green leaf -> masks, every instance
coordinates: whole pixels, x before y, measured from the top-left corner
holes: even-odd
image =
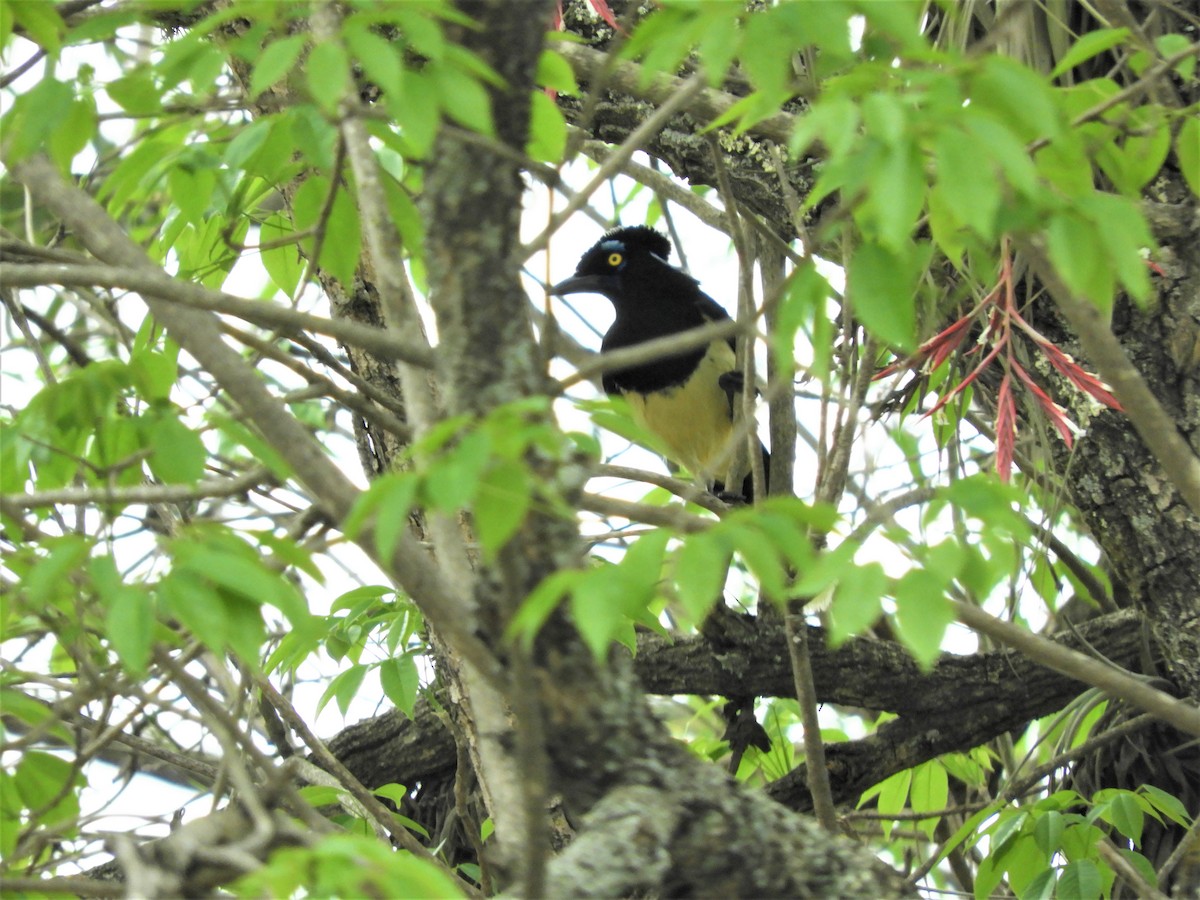
[[[250,557],[251,548],[236,540],[241,546],[232,550],[215,543],[184,543],[181,539],[173,545],[176,555],[176,571],[190,573],[245,599],[255,605],[268,604],[279,610],[294,628],[310,627],[311,617],[306,602],[295,586],[282,573],[271,570],[258,556]]]
[[[71,742],[71,735],[61,718],[52,707],[20,691],[6,687],[0,689],[0,706],[6,718],[10,716],[32,727],[46,727],[46,733],[67,744]]]
[[[887,588],[887,578],[882,566],[875,561],[861,566],[849,566],[842,573],[836,585],[833,602],[829,611],[829,640],[832,646],[838,646],[850,637],[865,632],[881,615],[881,599]]]
[[[1038,870],[1037,875],[1020,889],[1016,889],[1020,900],[1049,900],[1054,895],[1056,872],[1053,868],[1045,867]],[[1017,876],[1023,881],[1026,870],[1022,868],[1017,870]]]
[[[913,769],[906,769],[887,778],[879,785],[877,805],[878,812],[883,815],[895,814],[906,810],[913,777]]]
[[[992,54],[982,58],[980,67],[970,86],[971,103],[992,113],[997,121],[1017,130],[1021,140],[1027,142],[1040,138],[1055,139],[1062,133],[1062,120],[1047,78],[1009,57]]]
[[[82,781],[82,776],[69,761],[41,751],[26,751],[21,757],[13,775],[16,792],[27,809],[38,814],[35,821],[44,826],[68,822],[79,815],[78,788]]]
[[[945,809],[948,804],[948,778],[946,768],[937,760],[931,760],[914,768],[910,794],[910,802],[913,812],[937,812]],[[931,840],[938,820],[936,817],[922,821],[918,826]]]
[[[1150,803],[1153,807],[1176,823],[1186,827],[1190,826],[1191,820],[1184,805],[1178,798],[1151,784],[1144,784],[1138,790]]]
[[[250,84],[250,97],[257,97],[264,91],[273,86],[292,70],[308,39],[306,35],[296,34],[272,42],[265,47],[255,61]]]
[[[1175,141],[1175,151],[1183,176],[1194,195],[1200,198],[1200,118],[1193,116],[1186,116],[1183,121]]]
[[[1055,810],[1049,810],[1036,817],[1034,825],[1034,837],[1039,847],[1048,857],[1059,851],[1065,824],[1063,814]]]
[[[553,572],[544,578],[523,601],[504,631],[506,640],[522,639],[528,642],[532,640],[546,620],[562,600],[587,573],[571,569],[564,569]]]
[[[73,575],[84,563],[91,550],[91,541],[76,534],[45,539],[41,543],[43,548],[50,551],[46,558],[39,560],[22,582],[27,603],[35,609],[52,604],[58,597],[71,590]]]
[[[914,295],[916,284],[913,262],[875,243],[864,243],[855,251],[847,272],[847,298],[855,315],[867,329],[884,341],[901,349],[910,349],[915,345],[916,315]]]
[[[480,81],[464,70],[452,65],[440,65],[433,72],[433,82],[440,107],[449,117],[463,126],[486,136],[494,136],[495,132],[492,116],[491,101],[487,91]]]
[[[939,655],[941,642],[946,629],[955,618],[953,609],[945,595],[947,581],[943,575],[922,569],[914,569],[905,574],[897,583],[894,592],[897,606],[896,621],[899,638],[922,668],[928,670]]]
[[[1101,897],[1103,882],[1098,866],[1092,861],[1085,859],[1068,863],[1062,870],[1058,880],[1056,892],[1057,896],[1074,900],[1090,900]]]
[[[310,93],[320,107],[328,114],[336,114],[339,102],[348,95],[352,87],[349,60],[343,46],[334,42],[323,42],[314,46],[308,56],[305,66],[306,83]]]
[[[720,537],[712,532],[701,532],[687,537],[674,555],[673,578],[677,597],[693,623],[700,623],[712,607],[721,601],[729,560],[729,554]]]
[[[1050,78],[1056,78],[1084,62],[1125,41],[1130,33],[1128,28],[1101,29],[1087,33],[1075,42],[1050,73]]]
[[[408,72],[403,84],[403,96],[389,105],[389,110],[399,126],[401,134],[410,147],[412,156],[416,159],[424,158],[431,149],[439,126],[441,111],[438,99],[439,93],[431,77],[423,72]]]
[[[23,159],[43,148],[54,132],[61,120],[65,118],[74,99],[74,92],[71,86],[47,76],[28,92],[15,98],[7,115],[3,117],[1,130],[4,161],[10,165]]]
[[[406,653],[396,657],[390,658],[379,664],[379,678],[385,695],[408,719],[412,717],[419,687],[419,676],[416,664],[411,654]]]
[[[77,154],[83,150],[96,135],[97,125],[96,109],[92,98],[78,99],[71,103],[65,116],[50,133],[47,143],[47,150],[60,169],[65,172],[70,171],[72,162]]]
[[[164,613],[177,619],[203,644],[216,652],[221,652],[226,648],[230,627],[230,618],[224,601],[218,591],[204,579],[190,572],[173,571],[156,583],[156,590]]]
[[[868,178],[868,191],[860,210],[870,215],[869,220],[881,245],[897,253],[904,253],[911,244],[911,234],[924,205],[926,185],[923,163],[917,146],[909,140],[901,140],[888,146],[877,164],[873,166]]]
[[[1138,203],[1132,198],[1100,192],[1095,192],[1081,199],[1078,208],[1091,219],[1101,246],[1100,255],[1120,283],[1137,302],[1144,304],[1151,297],[1152,287],[1143,253],[1155,247],[1155,243]]]
[[[392,782],[373,789],[372,793],[378,796],[391,801],[399,808],[406,800],[408,791],[404,785]]]
[[[125,669],[136,677],[145,673],[150,657],[155,625],[155,610],[153,596],[139,586],[126,584],[119,574],[111,557],[105,556],[93,559],[89,566],[91,577],[105,606],[105,634]]]
[[[542,87],[567,95],[578,95],[579,89],[572,68],[565,58],[561,54],[549,49],[544,49],[539,57],[535,83]]]
[[[478,491],[480,479],[487,467],[494,448],[489,434],[483,430],[474,430],[465,434],[458,443],[432,465],[423,485],[424,497],[432,508],[446,512],[453,512],[469,504]]]
[[[784,562],[776,550],[751,523],[747,523],[747,527],[725,529],[725,534],[750,570],[758,580],[764,592],[774,600],[781,601],[788,591],[788,576]]]
[[[1070,290],[1086,298],[1106,312],[1110,309],[1112,300],[1112,275],[1107,261],[1101,252],[1102,240],[1097,231],[1096,223],[1073,210],[1068,209],[1054,214],[1046,225],[1046,238],[1048,255],[1059,276]]]
[[[306,179],[296,191],[292,205],[295,224],[298,229],[320,228],[324,231],[319,264],[344,285],[352,286],[361,248],[361,229],[357,211],[346,191],[338,188],[331,204],[328,203],[328,194],[331,188],[331,181],[323,175],[313,175]],[[315,242],[313,238],[308,238],[304,243],[310,255]],[[328,218],[323,222],[320,217],[328,204]]]
[[[625,621],[624,611],[629,601],[629,587],[622,578],[616,577],[617,567],[608,567],[602,571],[593,571],[576,583],[570,597],[570,606],[574,623],[581,637],[596,659],[603,659]]]
[[[937,179],[933,190],[939,195],[945,207],[959,222],[968,227],[985,240],[989,240],[995,235],[995,217],[1000,204],[1000,186],[994,178],[980,176],[980,149],[966,133],[956,128],[943,128],[936,134],[934,145]]]
[[[389,98],[402,96],[405,72],[398,46],[366,28],[352,27],[347,26],[344,32],[344,39],[355,60],[372,82]]]
[[[1127,791],[1119,790],[1112,797],[1107,810],[1100,816],[1110,822],[1124,835],[1129,838],[1136,844],[1140,844],[1144,823],[1144,814],[1134,795]]]
[[[527,469],[521,464],[511,461],[500,461],[488,469],[480,479],[473,507],[474,520],[478,537],[487,559],[494,559],[496,552],[510,540],[525,519],[532,497],[533,486]]]
[[[262,251],[261,260],[263,265],[276,288],[288,297],[292,297],[304,272],[304,267],[297,243],[284,243]],[[266,217],[260,225],[260,239],[264,244],[275,243],[295,233],[290,219],[279,213],[272,213]]]
[[[152,72],[145,68],[138,68],[105,85],[105,91],[124,111],[134,116],[152,115],[160,112],[162,108],[162,87],[155,82]]]
[[[181,483],[194,484],[203,475],[207,459],[207,452],[199,435],[187,427],[173,414],[165,412],[156,418],[152,418],[147,422],[146,439],[153,451],[147,462],[155,477],[166,483]]]
[[[331,699],[336,699],[338,707],[344,717],[347,713],[349,706],[355,696],[365,677],[369,667],[364,664],[355,664],[341,672],[332,679],[318,702],[317,709],[318,715]]]
[[[1016,191],[1028,197],[1037,197],[1041,188],[1036,167],[1031,160],[1022,140],[1007,124],[1004,119],[996,119],[968,106],[958,118],[958,122],[967,132],[972,143],[986,154],[979,160],[988,175],[993,166],[987,164],[993,161]]]
[[[27,37],[50,53],[55,55],[61,46],[66,27],[54,4],[45,0],[7,0],[6,4],[16,25],[23,29]]]
[[[1068,860],[1075,860],[1092,858],[1096,856],[1096,846],[1098,842],[1105,839],[1105,833],[1094,825],[1084,824],[1069,824],[1061,836],[1060,845],[1063,853]]]
[[[565,152],[567,140],[567,131],[566,120],[554,101],[542,91],[536,91],[532,96],[530,114],[529,136],[526,151],[530,157],[541,162],[554,163],[561,161]]]

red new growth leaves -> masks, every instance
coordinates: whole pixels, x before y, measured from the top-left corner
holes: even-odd
[[[1068,447],[1072,446],[1077,427],[1060,404],[1056,403],[1015,358],[1013,340],[1014,326],[1026,336],[1045,357],[1051,366],[1077,389],[1105,406],[1120,411],[1121,407],[1106,385],[1029,324],[1021,315],[1016,304],[1010,252],[1006,242],[1004,246],[1000,279],[991,292],[970,311],[920,345],[916,354],[885,368],[875,380],[905,368],[926,367],[931,372],[948,359],[960,346],[973,325],[986,318],[978,344],[964,355],[971,356],[989,348],[973,369],[952,388],[944,392],[926,415],[934,415],[968,386],[998,358],[1003,369],[996,409],[996,470],[1001,479],[1007,482],[1011,476],[1017,426],[1014,384],[1024,386],[1042,412],[1053,425]]]

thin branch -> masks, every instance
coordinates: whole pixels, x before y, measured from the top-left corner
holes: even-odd
[[[0,285],[14,287],[32,287],[55,284],[129,290],[144,297],[231,315],[264,327],[276,328],[285,332],[304,330],[326,335],[350,345],[361,347],[384,359],[400,359],[417,366],[429,367],[433,366],[433,353],[428,349],[403,340],[394,333],[350,321],[334,320],[297,311],[276,304],[246,299],[173,278],[161,270],[87,262],[68,264],[37,264],[0,262]]]
[[[453,879],[471,896],[479,895],[455,873],[449,870],[408,832],[375,795],[362,784],[311,730],[289,701],[279,692],[265,675],[255,674],[252,679],[265,698],[288,726],[292,728],[310,750],[318,765],[337,779],[372,818],[387,831],[398,844],[416,856],[440,868],[449,877]]]
[[[194,484],[147,484],[124,487],[100,486],[79,488],[77,487],[3,495],[3,502],[11,507],[28,509],[58,505],[120,505],[166,503],[177,503],[219,497],[235,496],[274,480],[269,471],[260,466],[244,474],[231,478],[212,479],[200,481]]]
[[[713,521],[686,512],[677,505],[661,506],[620,500],[591,493],[583,493],[580,499],[581,509],[607,516],[619,516],[633,521],[642,522],[653,525],[671,527],[682,533],[694,533],[706,530],[712,527]]]
[[[344,522],[360,492],[323,450],[312,434],[269,392],[255,371],[222,340],[216,322],[199,310],[148,299],[152,314],[168,328],[175,340],[210,373],[269,444],[283,456],[300,481],[335,522]],[[373,528],[368,527],[358,537],[358,544],[388,572],[421,607],[428,620],[480,673],[498,682],[504,677],[498,660],[474,630],[473,617],[466,613],[466,600],[454,592],[425,549],[407,532],[400,534],[389,557],[381,558],[375,545]],[[59,216],[95,256],[113,264],[170,281],[107,213],[86,193],[66,182],[46,156],[37,156],[14,166],[11,171],[50,211]]]
[[[126,886],[118,882],[75,876],[50,878],[16,877],[0,876],[0,895],[11,896],[30,894],[35,896],[49,894],[65,894],[78,897],[119,898],[126,895]]]
[[[731,509],[730,505],[721,500],[710,492],[699,488],[695,482],[631,467],[608,464],[599,464],[592,471],[592,477],[606,477],[646,483],[663,488],[680,498],[703,508],[719,516],[723,515]]]
[[[607,54],[585,46],[564,43],[555,48],[568,62],[579,80],[593,82],[607,66],[608,89],[658,103],[666,102],[678,95],[690,81],[659,73],[648,79],[642,65],[627,61],[612,62]],[[742,98],[704,86],[701,81],[700,89],[683,104],[684,108],[702,121],[710,121],[725,112]],[[797,117],[787,113],[778,113],[755,123],[749,130],[755,134],[786,144],[790,139]]]
[[[599,354],[577,368],[575,372],[558,382],[556,389],[560,394],[575,384],[586,381],[603,372],[627,368],[668,357],[679,355],[706,345],[715,340],[745,333],[753,327],[733,320],[726,320],[706,324],[683,332],[639,343],[634,346]]]
[[[1070,124],[1072,128],[1077,128],[1098,118],[1110,109],[1146,90],[1156,81],[1169,74],[1176,65],[1190,57],[1200,55],[1200,43],[1194,43],[1167,57],[1154,64],[1137,80],[1076,116]],[[1051,143],[1052,138],[1044,137],[1030,143],[1027,148],[1030,153],[1034,153]]]
[[[1194,514],[1200,516],[1200,460],[1181,435],[1173,418],[1168,414],[1126,354],[1096,305],[1075,293],[1063,283],[1041,246],[1031,241],[1024,241],[1022,249],[1032,261],[1039,277],[1062,312],[1074,329],[1089,360],[1109,386],[1137,431]]]
[[[1179,730],[1200,736],[1200,709],[1152,687],[1143,680],[1108,663],[1101,662],[989,614],[977,607],[960,601],[950,600],[959,620],[971,628],[1021,652],[1042,665],[1096,687],[1113,697],[1118,697],[1150,713]]]
[[[682,111],[704,87],[704,77],[702,73],[698,73],[679,85],[675,92],[668,96],[659,108],[633,131],[599,168],[591,180],[558,212],[553,215],[546,227],[540,234],[522,248],[524,257],[527,258],[547,246],[551,237],[565,221],[585,204],[594,192],[616,174],[632,154],[637,151],[675,115]]]

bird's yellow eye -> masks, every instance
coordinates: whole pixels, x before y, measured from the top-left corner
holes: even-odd
[[[618,252],[613,252],[608,257],[607,262],[612,267],[617,267],[623,262],[623,255]]]

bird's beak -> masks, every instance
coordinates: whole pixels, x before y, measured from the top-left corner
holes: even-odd
[[[561,296],[573,293],[595,293],[607,296],[612,293],[615,288],[614,280],[611,276],[601,275],[573,276],[550,288],[550,295]]]

